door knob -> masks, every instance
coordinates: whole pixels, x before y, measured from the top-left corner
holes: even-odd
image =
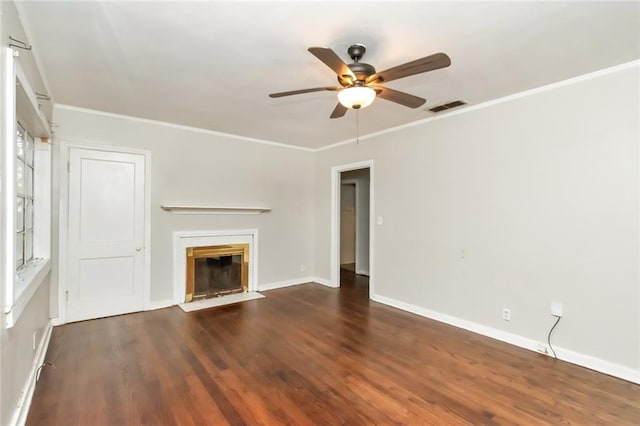
[[[136,251],[141,251],[142,249],[142,247],[136,247]]]

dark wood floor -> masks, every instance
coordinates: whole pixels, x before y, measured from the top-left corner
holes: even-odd
[[[70,324],[55,328],[47,357],[56,369],[45,368],[36,389],[27,425],[128,425],[351,424],[581,424],[640,424],[640,386],[368,301],[367,278],[346,274],[340,291],[312,283],[268,292],[266,298],[188,314],[175,307],[162,310]]]

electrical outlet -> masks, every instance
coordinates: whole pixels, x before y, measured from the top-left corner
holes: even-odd
[[[35,350],[36,348],[36,339],[37,333],[38,332],[34,331],[32,337],[32,350]]]
[[[502,317],[504,321],[511,321],[511,310],[507,308],[503,308],[502,313]]]
[[[305,265],[301,265],[300,267],[300,271],[304,272],[305,270]]]
[[[556,302],[552,301],[551,304],[550,308],[550,312],[552,316],[561,317],[563,316],[563,307],[561,302]]]
[[[538,345],[537,350],[538,352],[543,354],[548,355],[548,351],[547,346],[541,343],[539,344]]]

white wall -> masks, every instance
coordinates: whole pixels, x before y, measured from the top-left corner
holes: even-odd
[[[11,425],[10,419],[15,418],[22,393],[27,387],[27,382],[31,377],[32,369],[39,367],[33,364],[36,360],[36,351],[45,335],[49,321],[49,288],[48,279],[40,287],[31,299],[29,304],[22,313],[18,322],[10,329],[3,329],[1,342],[2,348],[2,414],[1,425]],[[33,336],[35,332],[36,349],[33,349]]]
[[[549,313],[551,300],[564,303],[564,316],[553,337],[553,342],[575,358],[640,379],[639,206],[639,82],[638,65],[498,103],[361,140],[359,145],[351,144],[321,151],[317,154],[316,271],[319,277],[330,278],[330,170],[333,166],[371,159],[375,160],[375,215],[384,217],[383,226],[376,226],[375,252],[375,297],[394,304],[520,341],[544,342],[554,319]],[[510,323],[500,319],[503,306],[513,311]]]
[[[54,119],[60,126],[56,132],[60,143],[75,143],[91,146],[104,145],[151,150],[151,303],[159,303],[172,299],[172,235],[173,231],[241,229],[257,228],[259,232],[259,257],[258,284],[263,285],[308,277],[313,273],[313,229],[314,213],[312,188],[314,179],[314,152],[305,151],[246,141],[231,137],[149,122],[65,108],[55,107]],[[176,215],[162,210],[160,204],[173,204],[270,207],[273,211],[257,215]]]

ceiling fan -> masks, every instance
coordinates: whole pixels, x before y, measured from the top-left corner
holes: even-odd
[[[405,77],[446,67],[451,64],[450,58],[444,53],[438,53],[431,55],[393,67],[378,73],[372,65],[360,62],[366,51],[366,47],[361,44],[354,44],[349,47],[347,51],[354,63],[346,65],[332,49],[321,47],[312,47],[307,50],[336,73],[339,86],[320,87],[268,94],[272,99],[287,96],[320,91],[337,91],[339,101],[329,118],[343,117],[348,109],[358,109],[363,108],[371,104],[377,96],[390,101],[412,108],[417,108],[425,103],[426,99],[379,85],[379,84]]]

